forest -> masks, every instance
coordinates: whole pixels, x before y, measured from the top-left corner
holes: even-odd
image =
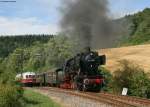
[[[145,44],[150,43],[150,17],[149,19],[150,15],[150,8],[147,8],[142,11],[137,13],[136,13],[132,15],[128,15],[118,20],[118,21],[123,22],[123,26],[126,26],[124,27],[128,29],[128,30],[126,35],[122,34],[122,37],[120,41],[119,41],[121,45],[121,46],[134,45]]]

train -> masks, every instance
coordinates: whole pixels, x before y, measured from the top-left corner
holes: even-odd
[[[26,72],[18,74],[17,74],[15,78],[15,81],[22,83],[24,86],[31,86],[36,84],[36,73],[32,72]]]
[[[75,56],[71,58],[66,60],[62,66],[62,67],[51,70],[46,72],[34,74],[33,79],[33,84],[35,84],[41,86],[52,86],[61,88],[66,89],[70,89],[82,91],[100,91],[104,85],[104,78],[98,68],[102,65],[105,65],[106,61],[106,56],[104,55],[98,55],[98,52],[92,51],[87,47],[84,52],[76,54]],[[30,81],[26,81],[26,84],[31,83]],[[20,81],[24,84],[23,80]]]

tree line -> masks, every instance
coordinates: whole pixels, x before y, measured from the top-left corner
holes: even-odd
[[[37,42],[42,43],[44,43],[49,42],[47,41],[55,35],[46,35],[42,34],[40,35],[7,35],[9,36],[5,35],[6,36],[1,35],[0,38],[0,58],[4,58],[6,57],[11,53],[17,48],[25,47],[29,47],[33,45]]]

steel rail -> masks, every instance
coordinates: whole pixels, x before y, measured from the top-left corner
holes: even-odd
[[[114,99],[118,99],[118,100],[130,103],[134,104],[133,103],[136,105],[140,106],[141,107],[141,106],[144,107],[150,107],[150,100],[148,99],[136,97],[130,96],[114,95],[115,94],[105,93],[99,93],[100,96],[106,96],[110,97]]]

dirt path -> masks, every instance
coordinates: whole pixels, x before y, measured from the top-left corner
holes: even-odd
[[[141,66],[146,72],[150,72],[150,45],[139,45],[135,46],[131,46],[127,47],[115,48],[107,49],[99,50],[99,54],[105,54],[107,58],[106,68],[112,71],[113,71],[118,68],[118,61],[125,59],[128,60],[132,61],[137,64]]]

